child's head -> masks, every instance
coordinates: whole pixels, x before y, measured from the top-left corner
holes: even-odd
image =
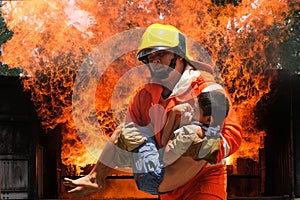
[[[229,102],[226,96],[225,96],[223,92],[219,91],[211,91],[209,92],[204,92],[200,94],[197,98],[198,98],[198,102],[200,115],[200,122],[206,125],[210,125],[215,127],[222,124],[228,113],[229,109]]]

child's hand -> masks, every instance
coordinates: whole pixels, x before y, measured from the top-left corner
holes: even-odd
[[[179,124],[187,124],[191,122],[193,115],[194,110],[192,106],[188,103],[185,103],[177,105],[172,108],[172,112],[174,112],[176,114],[180,114],[181,116],[180,122],[182,122]]]
[[[172,110],[174,112],[177,114],[181,114],[187,112],[191,112],[192,114],[193,110],[193,107],[188,103],[182,103],[184,104],[179,104],[173,107]]]

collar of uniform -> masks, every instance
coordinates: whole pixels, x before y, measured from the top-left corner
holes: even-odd
[[[181,77],[175,86],[169,98],[167,99],[172,98],[177,97],[177,98],[182,94],[191,89],[191,83],[197,79],[200,75],[201,74],[199,70],[196,70],[192,67],[188,65],[187,65]],[[153,103],[158,103],[161,97],[161,94],[163,90],[163,87],[160,85],[158,80],[154,78],[151,78],[149,83],[147,84],[145,88],[152,96]]]
[[[196,70],[192,67],[188,65],[187,65],[182,75],[177,83],[174,88],[170,96],[178,96],[183,93],[189,89],[191,89],[191,83],[199,77],[201,73],[200,72],[199,70]]]

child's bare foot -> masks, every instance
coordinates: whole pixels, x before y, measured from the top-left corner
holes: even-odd
[[[80,196],[85,196],[99,191],[103,188],[103,184],[102,183],[98,183],[95,178],[93,178],[89,175],[88,175],[75,180],[73,180],[68,178],[64,178],[64,185],[68,186],[74,188],[70,190],[67,192],[73,194],[71,195]]]

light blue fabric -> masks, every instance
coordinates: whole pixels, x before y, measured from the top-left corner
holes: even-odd
[[[163,174],[163,163],[161,160],[162,157],[154,137],[149,137],[145,143],[133,151],[132,160],[132,167],[135,181],[139,189],[147,193],[154,194],[158,194],[157,188],[160,184],[162,180]]]

